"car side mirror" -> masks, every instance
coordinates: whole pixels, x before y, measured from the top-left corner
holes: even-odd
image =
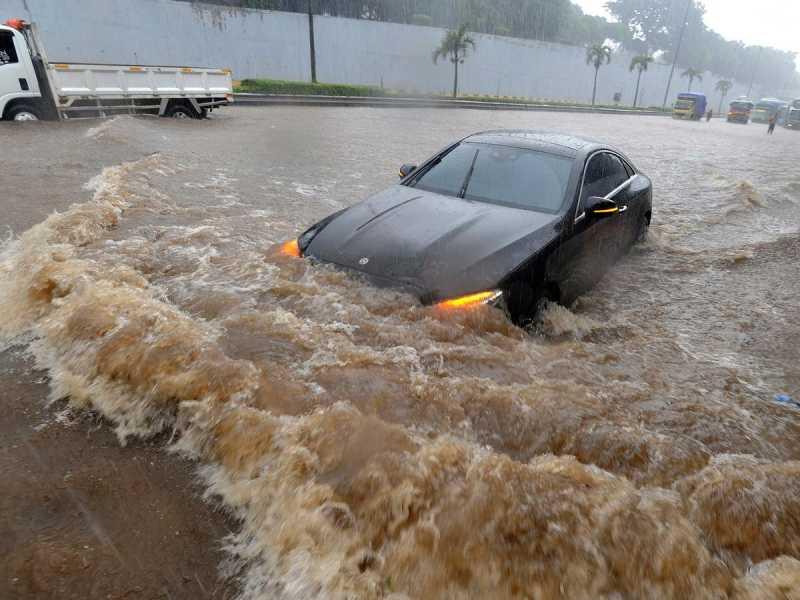
[[[417,165],[413,165],[408,163],[404,164],[400,167],[399,176],[400,178],[404,178],[410,174],[417,169]]]
[[[607,198],[594,196],[588,198],[585,205],[585,209],[587,216],[597,218],[603,218],[611,216],[617,213],[620,211],[619,207],[615,201]]]

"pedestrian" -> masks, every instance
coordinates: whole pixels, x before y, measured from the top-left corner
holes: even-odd
[[[777,120],[777,114],[774,114],[769,117],[768,135],[773,135],[776,126]]]
[[[710,122],[712,120],[713,114],[713,110],[711,109],[710,108],[707,112],[706,116],[707,122]]]

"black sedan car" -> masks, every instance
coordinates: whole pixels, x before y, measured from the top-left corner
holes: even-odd
[[[419,166],[403,165],[399,183],[360,203],[325,218],[282,248],[287,254],[312,258],[360,273],[377,285],[398,287],[413,293],[424,304],[435,304],[454,309],[489,303],[506,309],[514,322],[522,322],[535,314],[543,298],[567,304],[591,287],[627,248],[646,237],[652,213],[652,184],[623,153],[605,144],[578,137],[528,131],[506,130],[477,133],[454,143]]]

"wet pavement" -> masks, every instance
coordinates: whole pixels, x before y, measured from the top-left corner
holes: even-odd
[[[139,119],[0,126],[0,135],[16,149],[0,173],[12,238],[0,256],[0,333],[27,338],[40,367],[47,370],[53,397],[68,397],[76,414],[91,408],[113,423],[120,440],[173,433],[177,450],[202,462],[204,483],[241,523],[228,549],[241,570],[245,597],[584,598],[780,598],[800,587],[800,411],[773,399],[779,393],[800,397],[798,201],[800,135],[781,129],[771,138],[761,126],[678,122],[667,118],[519,112],[270,107],[225,109],[204,123]],[[620,147],[654,182],[654,214],[649,243],[635,249],[592,291],[570,308],[551,306],[538,330],[522,332],[491,308],[460,316],[416,306],[401,294],[370,288],[336,271],[280,256],[273,247],[313,222],[394,182],[399,164],[420,161],[452,140],[475,131],[503,127],[544,129],[599,138]]]

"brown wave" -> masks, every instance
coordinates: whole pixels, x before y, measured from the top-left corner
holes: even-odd
[[[115,246],[102,243],[128,218],[155,213],[168,220],[170,207],[142,174],[159,166],[159,156],[105,170],[92,200],[53,216],[4,246],[0,260],[0,330],[6,338],[31,334],[38,363],[49,370],[53,398],[67,397],[76,409],[94,409],[113,423],[121,440],[173,430],[177,449],[201,459],[209,495],[217,496],[241,521],[241,529],[228,540],[234,568],[244,568],[243,597],[474,598],[761,598],[800,588],[797,462],[783,460],[779,446],[798,431],[790,424],[772,439],[763,432],[772,423],[687,398],[650,410],[665,381],[641,382],[614,368],[620,357],[581,337],[598,325],[557,310],[550,316],[553,339],[537,343],[488,309],[457,316],[411,306],[399,294],[371,290],[334,271],[239,247],[171,269],[171,253],[222,243],[209,228],[201,235],[122,237]],[[215,284],[194,291],[204,277]],[[625,331],[632,345],[638,333]]]

